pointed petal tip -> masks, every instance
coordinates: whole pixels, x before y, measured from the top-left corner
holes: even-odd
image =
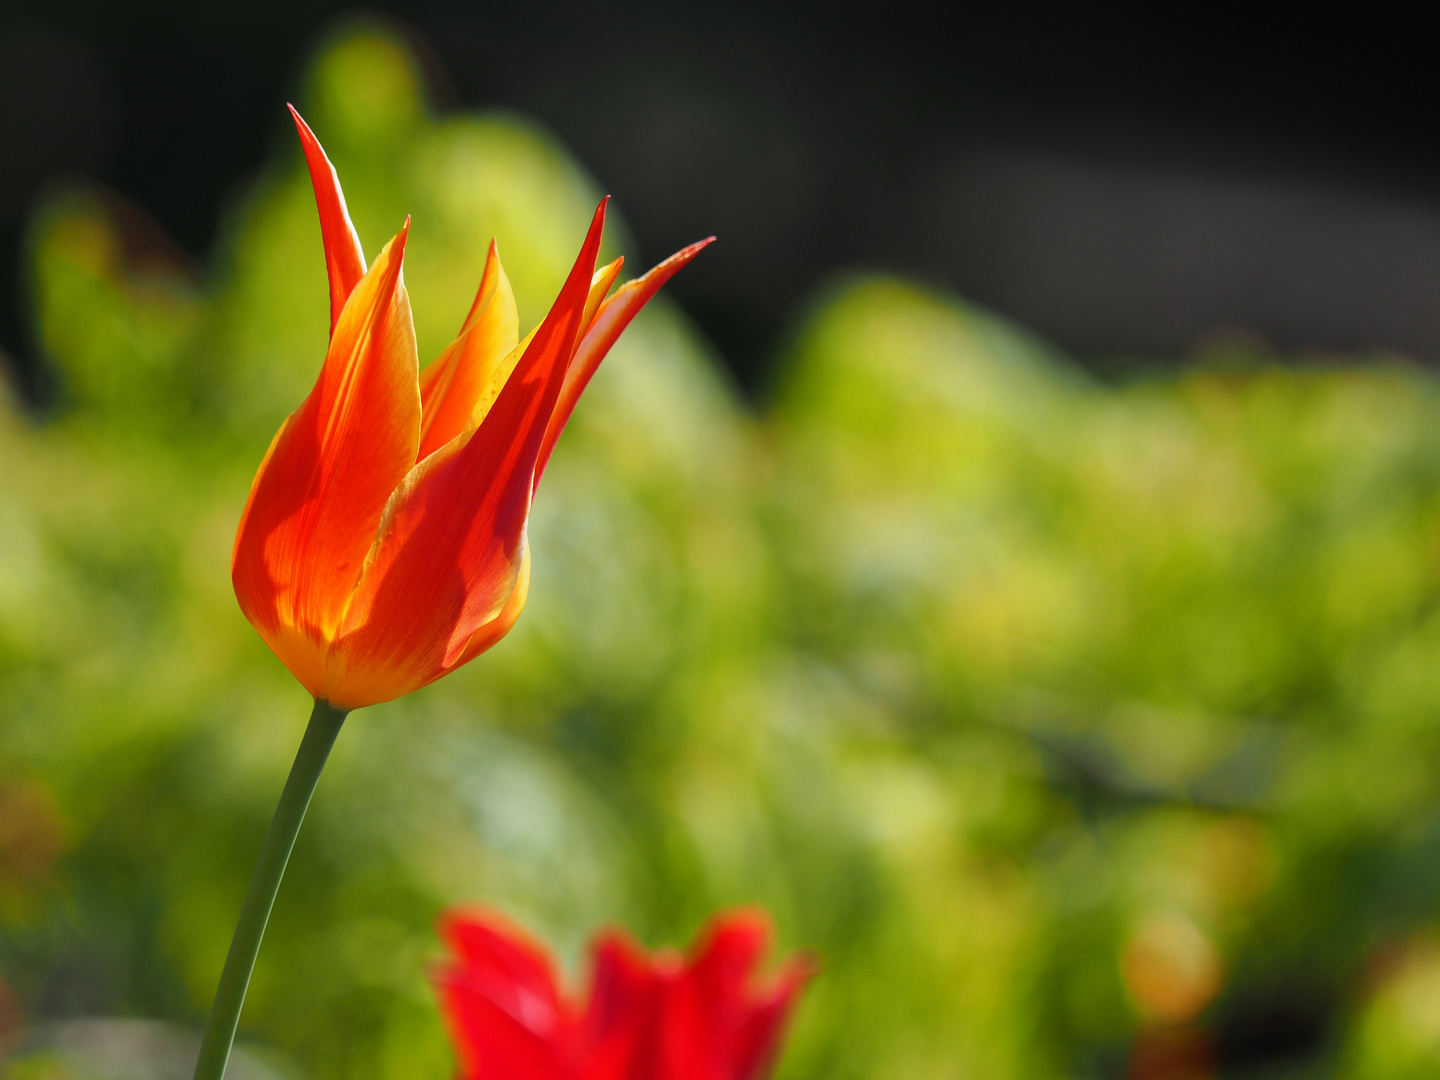
[[[691,261],[703,250],[718,239],[713,235],[683,247],[666,258],[630,284],[634,286],[639,282],[650,282],[654,287],[646,292],[647,299],[677,272]]]
[[[360,242],[349,216],[337,174],[318,139],[293,104],[286,104],[294,122],[314,191],[319,215],[331,296],[331,325],[332,333],[348,296],[365,272],[366,263]]]
[[[391,244],[395,245],[397,257],[403,257],[411,225],[411,218],[408,214],[401,228],[392,239]]]
[[[818,954],[803,949],[785,958],[773,978],[778,992],[786,995],[797,993],[809,982],[823,974],[825,970],[824,964]]]
[[[662,264],[676,262],[685,263],[691,260],[701,251],[717,240],[715,234],[698,241],[694,242],[679,250]]]
[[[538,485],[556,441],[572,413],[578,399],[605,355],[634,316],[665,283],[716,238],[712,235],[676,252],[638,278],[627,283],[601,305],[578,347],[547,430],[537,464],[534,483]],[[596,224],[601,222],[605,205],[604,200],[597,211]],[[597,225],[592,225],[592,236]]]
[[[303,143],[314,143],[318,149],[319,144],[317,138],[308,124],[293,104],[287,102],[286,107],[290,114]]]

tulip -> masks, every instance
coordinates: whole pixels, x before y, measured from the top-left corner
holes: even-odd
[[[317,196],[330,287],[331,337],[323,368],[309,397],[282,425],[257,472],[237,531],[231,573],[240,608],[272,650],[314,697],[344,711],[393,699],[441,678],[497,643],[512,627],[527,597],[530,561],[525,531],[533,495],[555,444],[590,377],[629,321],[668,279],[709,242],[692,244],[606,299],[623,260],[595,270],[607,204],[602,200],[571,273],[545,320],[521,342],[514,298],[492,241],[476,298],[454,343],[421,373],[401,270],[409,221],[367,269],[336,175],[314,134],[292,108]]]
[[[312,131],[291,107],[317,200],[328,277],[331,327],[328,349],[314,389],[278,430],[256,474],[239,524],[232,555],[232,579],[241,610],[276,655],[315,699],[315,707],[255,868],[197,1060],[195,1080],[221,1080],[260,943],[290,852],[329,751],[349,710],[393,699],[441,678],[497,643],[513,626],[526,600],[531,568],[526,532],[532,498],[558,438],[597,367],[626,326],[662,285],[711,241],[692,244],[609,296],[623,260],[596,269],[607,200],[600,201],[575,264],[547,316],[521,341],[516,304],[492,240],[477,294],[454,342],[421,372],[402,267],[409,220],[368,268],[333,167]]]
[[[792,958],[770,979],[756,983],[753,972],[769,946],[771,924],[762,912],[741,910],[719,916],[704,930],[688,958],[666,950],[649,956],[620,931],[603,933],[592,946],[592,974],[588,1001],[569,997],[560,986],[552,959],[543,947],[493,911],[455,912],[441,919],[441,933],[455,956],[434,977],[459,1061],[459,1080],[763,1080],[773,1065],[789,1014],[814,967],[807,958]]]

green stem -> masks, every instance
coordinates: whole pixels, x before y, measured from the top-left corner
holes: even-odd
[[[347,713],[318,699],[278,804],[253,873],[232,943],[225,963],[195,1069],[194,1080],[222,1080],[229,1057],[244,999],[264,932],[296,838],[318,780]]]

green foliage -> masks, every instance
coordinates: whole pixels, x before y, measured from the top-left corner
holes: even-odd
[[[810,947],[824,960],[780,1070],[784,1078],[1102,1077],[1140,1075],[1146,1046],[1207,1044],[1234,1076],[1422,1077],[1440,1068],[1436,927],[1440,922],[1440,394],[1432,377],[1396,362],[1283,367],[1267,356],[1219,355],[1176,376],[1099,386],[1042,345],[988,315],[894,279],[860,278],[837,285],[808,312],[762,415],[746,410],[678,311],[657,300],[607,359],[559,447],[535,508],[532,599],[511,637],[454,677],[350,719],[317,794],[263,948],[241,1030],[314,1078],[447,1076],[453,1065],[425,979],[435,914],[452,903],[497,903],[556,945],[578,980],[592,929],[618,921],[652,944],[683,942],[716,907],[759,902],[775,913],[784,948]],[[63,385],[65,407],[43,425],[0,409],[0,976],[31,1020],[87,1014],[203,1020],[256,851],[308,712],[307,697],[249,629],[230,595],[227,555],[252,473],[276,427],[309,389],[325,349],[328,305],[318,227],[300,155],[289,142],[232,212],[217,261],[202,280],[115,197],[79,188],[56,194],[31,225],[36,326]],[[431,116],[412,56],[383,32],[357,25],[331,39],[310,68],[301,104],[337,164],[361,238],[372,253],[414,213],[406,270],[424,362],[458,329],[495,234],[528,325],[541,317],[576,252],[598,190],[547,134],[509,114]],[[1242,1036],[1283,1029],[1309,1033],[1266,1057]]]

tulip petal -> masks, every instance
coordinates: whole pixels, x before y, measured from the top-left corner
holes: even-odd
[[[531,574],[530,550],[527,538],[522,538],[520,563],[514,584],[503,606],[495,616],[476,630],[450,669],[461,667],[492,647],[508,634],[518,619],[528,597]]]
[[[610,930],[598,937],[593,945],[593,969],[591,990],[585,1022],[597,1034],[614,1028],[628,1016],[652,993],[655,981],[650,961],[641,948],[622,931]]]
[[[563,1008],[556,980],[553,960],[544,948],[498,913],[487,911],[448,914],[441,922],[440,933],[458,961],[451,970],[473,986],[483,988],[487,996],[531,1030],[547,1037],[557,1030],[563,1017]]]
[[[633,318],[668,280],[716,238],[710,237],[685,248],[666,259],[641,277],[624,285],[602,305],[587,330],[569,366],[557,405],[548,424],[533,481],[537,487],[555,445],[585,388],[609,350]]]
[[[625,258],[621,256],[594,272],[578,338],[583,339],[593,322],[601,306],[618,276],[624,264]]]
[[[658,1038],[662,1068],[657,1075],[694,1080],[734,1080],[732,1073],[735,1039],[747,1019],[747,984],[754,969],[769,944],[769,922],[757,912],[739,912],[711,924],[689,964],[668,988]]]
[[[706,996],[718,1001],[741,1001],[753,971],[770,946],[771,930],[768,918],[762,912],[741,909],[715,921],[708,927],[690,966],[691,977],[703,990]]]
[[[561,1058],[561,1048],[545,1033],[535,1031],[489,996],[485,988],[460,975],[448,974],[436,979],[460,1065],[460,1076],[465,1080],[491,1080],[495,1078],[523,1077],[527,1080],[574,1080],[574,1073]]]
[[[296,125],[312,181],[320,219],[330,292],[331,330],[333,334],[347,299],[366,271],[364,255],[358,236],[350,219],[338,176],[315,135],[293,106],[287,105]]]
[[[432,681],[455,667],[478,630],[501,615],[519,580],[534,468],[545,426],[553,410],[581,322],[603,227],[605,204],[601,202],[572,273],[479,427],[468,436],[457,437],[414,467],[389,502],[336,645],[330,650],[327,680],[331,702],[352,708],[391,699]]]
[[[494,379],[498,368],[516,347],[518,339],[518,317],[513,292],[499,260],[497,244],[492,240],[477,295],[456,340],[421,373],[422,427],[418,458],[423,459],[469,428],[474,407]]]
[[[755,970],[771,941],[769,918],[757,910],[739,910],[713,922],[680,977],[672,983],[666,996],[660,1034],[663,1075],[698,1080],[760,1080],[773,1061],[789,1010],[812,970],[807,960],[792,961],[768,989],[758,989],[752,984]]]
[[[312,694],[324,698],[324,654],[342,620],[388,499],[414,464],[420,417],[415,338],[401,272],[408,222],[355,287],[344,308],[315,388],[278,433],[253,483],[237,532],[231,575],[242,610],[270,646]]]
[[[525,352],[538,329],[538,326],[522,341],[493,369],[488,386],[484,387],[474,402],[469,417],[469,427],[473,429],[480,426],[504,387],[520,358]],[[598,310],[616,276],[623,261],[622,257],[594,273],[577,336],[577,343],[583,336]]]
[[[597,941],[594,948],[593,975],[588,1005],[582,1021],[580,1051],[585,1064],[586,1080],[625,1080],[662,1075],[655,1069],[659,1029],[667,980],[657,974],[645,953],[621,932],[611,931]]]
[[[533,1077],[537,1080],[581,1080],[574,1058],[574,1008],[560,994],[554,964],[547,951],[507,919],[491,910],[452,913],[441,920],[440,932],[456,958],[435,976],[460,1062],[462,1080],[489,1080],[507,1077]]]
[[[786,965],[770,989],[751,1003],[749,1013],[735,1034],[733,1048],[734,1080],[759,1080],[769,1074],[779,1050],[786,1023],[802,989],[815,972],[814,964],[802,958]]]

